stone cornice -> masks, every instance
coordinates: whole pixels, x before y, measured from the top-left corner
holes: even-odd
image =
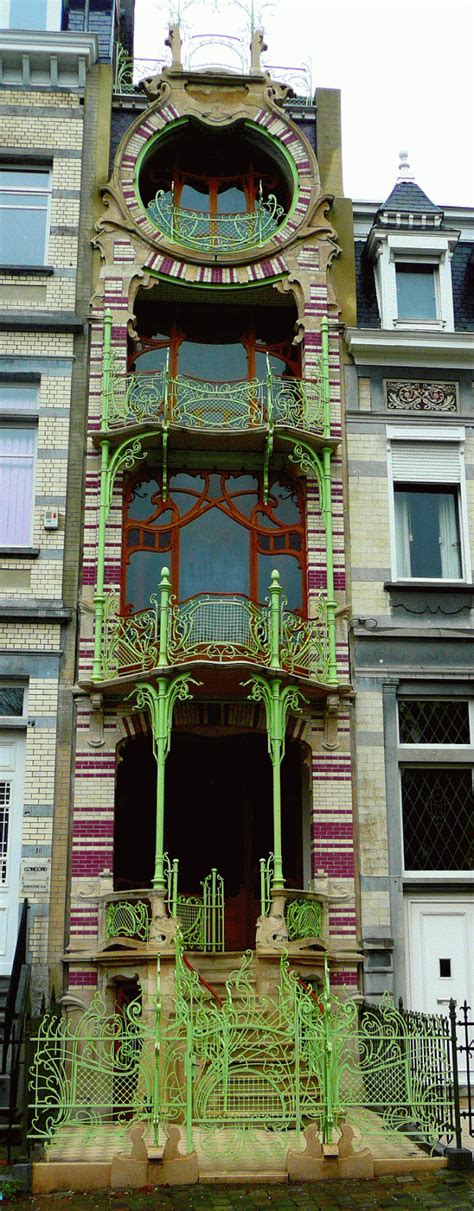
[[[452,370],[474,368],[474,335],[470,332],[447,333],[442,331],[427,332],[414,329],[408,332],[361,328],[347,328],[345,334],[345,343],[356,365],[393,364],[418,367],[429,366]]]
[[[66,88],[70,91],[84,86],[86,72],[99,60],[98,38],[96,34],[56,31],[15,31],[3,30],[0,34],[0,56],[3,86],[36,88]],[[71,70],[77,70],[77,82],[71,83]],[[63,84],[62,77],[63,68],[67,74]]]

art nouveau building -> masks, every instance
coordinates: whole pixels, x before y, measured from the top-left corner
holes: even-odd
[[[350,211],[341,194],[338,94],[322,90],[311,108],[284,104],[287,91],[262,71],[256,35],[248,75],[182,70],[178,30],[171,37],[173,65],[145,85],[147,101],[122,98],[112,117],[113,159],[96,236],[102,267],[92,302],[90,379],[71,862],[71,919],[67,954],[68,988],[83,1000],[99,987],[110,1007],[153,986],[158,954],[172,967],[177,923],[200,972],[219,984],[236,953],[250,947],[267,967],[287,944],[298,969],[317,982],[327,953],[335,986],[357,982],[347,634],[341,455],[341,313],[350,322],[353,279]]]

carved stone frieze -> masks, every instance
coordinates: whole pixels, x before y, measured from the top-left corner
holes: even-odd
[[[407,380],[396,379],[384,381],[387,410],[397,411],[457,413],[458,409],[458,384],[453,381]]]

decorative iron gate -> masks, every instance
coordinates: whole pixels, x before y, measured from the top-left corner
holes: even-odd
[[[308,1123],[315,1123],[325,1142],[330,1142],[343,1118],[355,1124],[362,1136],[402,1132],[433,1147],[440,1138],[452,1139],[455,1124],[450,1035],[446,1018],[431,1019],[397,1010],[389,996],[376,1009],[332,996],[327,971],[324,988],[317,997],[295,977],[283,957],[277,996],[257,995],[252,977],[252,953],[247,953],[228,980],[224,1000],[202,985],[196,972],[185,965],[182,943],[178,938],[176,962],[175,1016],[162,1021],[158,981],[155,1020],[142,1014],[140,1001],[135,1001],[121,1014],[109,1014],[98,995],[77,1023],[47,1015],[39,1027],[31,1079],[32,1137],[50,1144],[80,1131],[82,1139],[94,1137],[99,1127],[112,1133],[117,1144],[135,1122],[145,1123],[149,1140],[155,1143],[172,1122],[184,1126],[187,1152],[193,1150],[193,1132],[210,1136],[222,1127],[300,1132]]]

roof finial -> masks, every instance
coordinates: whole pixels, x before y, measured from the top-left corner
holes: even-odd
[[[399,175],[397,179],[397,183],[410,181],[414,181],[414,176],[410,170],[410,165],[408,159],[408,152],[405,150],[400,150],[399,155]]]

